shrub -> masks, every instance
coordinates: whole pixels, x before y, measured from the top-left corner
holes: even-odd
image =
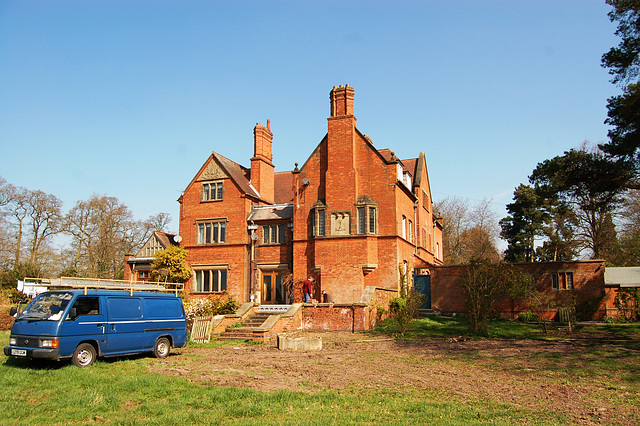
[[[218,296],[212,296],[205,298],[194,298],[184,302],[187,319],[191,322],[197,317],[203,316],[220,315],[234,313],[238,308],[238,303],[232,297]]]
[[[520,321],[527,322],[537,322],[539,318],[538,314],[534,312],[530,311],[527,311],[519,313],[518,318]]]
[[[424,301],[425,296],[411,289],[405,298],[400,297],[394,298],[389,301],[389,309],[391,316],[398,324],[400,334],[404,334],[406,331],[411,321],[417,316],[420,307]]]

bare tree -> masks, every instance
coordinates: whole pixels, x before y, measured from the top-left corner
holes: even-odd
[[[79,275],[109,278],[121,278],[123,274],[123,261],[125,254],[135,252],[144,244],[154,231],[162,231],[170,221],[170,216],[165,213],[160,213],[143,221],[135,221],[132,213],[126,205],[120,203],[116,197],[94,195],[88,200],[79,202],[66,214],[65,231],[72,237],[71,248],[73,253],[71,266]]]
[[[61,231],[61,225],[62,215],[61,210],[62,202],[56,196],[39,191],[33,191],[28,194],[27,202],[29,219],[30,217],[31,244],[29,249],[30,253],[29,264],[36,265],[39,259],[38,257],[43,244],[48,238]]]
[[[496,213],[490,207],[491,200],[484,199],[475,205],[469,205],[469,201],[454,197],[449,197],[435,204],[434,211],[444,220],[443,245],[443,252],[445,264],[463,264],[475,260],[484,260],[497,261],[501,257],[497,248],[499,234],[499,227]]]

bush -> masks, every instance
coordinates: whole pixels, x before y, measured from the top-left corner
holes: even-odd
[[[185,302],[184,305],[187,318],[190,322],[197,317],[204,316],[220,315],[234,313],[238,308],[238,304],[232,297],[220,296],[212,296],[205,298],[194,298]]]
[[[534,312],[530,311],[527,311],[519,313],[518,318],[520,321],[527,322],[537,322],[539,318],[538,314]]]
[[[391,316],[398,324],[400,334],[404,334],[406,331],[411,321],[417,316],[420,307],[424,301],[425,296],[412,289],[405,298],[400,297],[394,298],[389,301],[389,309]]]

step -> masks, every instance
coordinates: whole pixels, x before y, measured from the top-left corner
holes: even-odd
[[[429,315],[434,314],[434,313],[433,309],[419,309],[419,317],[425,317]]]

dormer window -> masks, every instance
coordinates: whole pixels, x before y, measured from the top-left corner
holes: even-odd
[[[206,182],[202,183],[201,196],[201,201],[205,202],[210,201],[223,200],[223,181],[212,181],[210,182]]]
[[[411,188],[412,186],[412,177],[410,173],[405,171],[403,174],[403,182],[407,188]]]

